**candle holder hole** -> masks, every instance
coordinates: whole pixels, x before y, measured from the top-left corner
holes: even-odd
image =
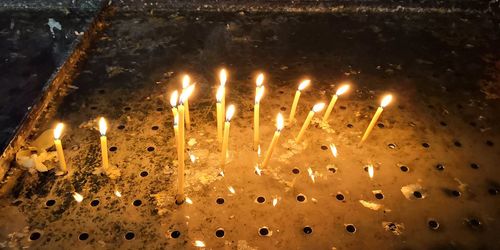
[[[413,194],[415,198],[420,199],[423,197],[422,193],[419,191],[414,191]]]
[[[288,109],[285,107],[280,107],[281,112],[282,111],[286,111]]]
[[[220,228],[216,230],[215,234],[217,238],[222,238],[224,237],[225,233],[224,229]]]
[[[131,240],[135,238],[135,233],[131,232],[127,232],[125,235],[125,239],[127,240]]]
[[[449,193],[452,193],[450,194],[456,197],[460,197],[461,196],[461,192],[457,190],[453,190]]]
[[[495,146],[494,145],[494,143],[492,141],[488,140],[486,141],[486,145],[487,145],[491,147]]]
[[[340,193],[336,195],[336,199],[340,201],[344,201],[345,198],[343,194]]]
[[[35,241],[39,239],[41,237],[41,233],[37,232],[34,232],[30,234],[29,238],[31,241]]]
[[[395,149],[396,147],[396,145],[392,143],[388,144],[388,147],[391,149]]]
[[[384,195],[381,193],[375,193],[376,200],[377,199],[379,199],[380,200],[384,198]]]
[[[441,126],[446,127],[447,125],[447,123],[443,121],[441,121],[440,124]]]
[[[443,171],[445,169],[445,165],[443,164],[438,164],[437,163],[436,168],[438,171]]]
[[[471,163],[470,166],[471,168],[475,169],[479,169],[479,165],[475,163]]]
[[[89,238],[89,234],[87,233],[81,233],[78,238],[80,239],[78,240],[84,241],[88,239]]]
[[[343,110],[346,110],[348,108],[345,106],[341,105],[339,108]]]
[[[403,172],[408,172],[409,171],[409,167],[408,167],[404,165],[402,165],[401,167],[400,165],[400,170]]]
[[[269,229],[267,227],[263,227],[259,229],[259,235],[262,236],[268,236],[269,234]]]
[[[96,110],[97,108],[97,106],[90,106],[91,111],[92,110]]]
[[[346,224],[346,228],[345,226],[347,232],[351,233],[355,233],[356,231],[356,227],[352,224],[348,224],[347,226]]]
[[[45,203],[47,207],[51,207],[51,206],[55,205],[56,201],[52,199],[48,200],[47,199],[46,203]]]
[[[440,225],[436,220],[432,219],[428,221],[428,225],[430,229],[435,230],[437,230],[438,229]]]
[[[163,111],[163,108],[162,107],[158,107],[156,110],[159,112]]]
[[[117,127],[119,130],[123,130],[125,127],[125,125],[121,124]]]
[[[220,205],[224,204],[225,201],[224,198],[220,197],[216,199],[216,203]]]
[[[311,234],[313,231],[311,227],[310,226],[306,226],[303,228],[303,232],[306,234]]]
[[[461,142],[457,141],[454,141],[454,145],[457,147],[461,147],[462,146]]]
[[[146,171],[142,171],[140,174],[141,177],[147,177],[149,173]]]
[[[297,168],[293,168],[295,169],[292,169],[292,173],[295,174],[299,174],[300,172],[301,171]]]
[[[180,231],[174,231],[172,232],[171,233],[171,237],[174,238],[179,238],[181,234]]]
[[[326,150],[329,148],[325,145],[322,145],[321,148],[322,150]]]
[[[377,125],[379,128],[383,128],[386,126],[382,123],[378,123]]]
[[[349,123],[350,124],[345,125],[349,128],[353,128],[354,126],[353,125]]]
[[[431,145],[425,142],[421,144],[423,145],[422,146],[425,148],[429,148],[430,146]]]
[[[113,146],[109,148],[109,151],[113,152],[117,151],[117,147],[115,146]]]
[[[257,197],[256,201],[259,203],[264,203],[265,201],[265,197],[260,196],[258,197]]]
[[[492,188],[488,189],[489,194],[492,195],[498,195],[499,193],[499,189],[497,188]]]
[[[155,148],[151,146],[146,149],[148,150],[146,151],[151,152],[155,150]]]
[[[123,109],[126,111],[130,111],[131,109],[131,107],[128,107],[128,106]]]
[[[96,199],[94,200],[92,200],[90,204],[92,207],[95,207],[99,205],[100,201]]]
[[[336,173],[337,169],[336,171],[336,168],[332,167],[328,167],[328,171],[330,171],[332,173]]]
[[[134,200],[133,203],[133,205],[137,207],[142,205],[142,201],[140,200]]]
[[[299,202],[305,202],[306,200],[306,199],[305,195],[301,194],[299,194],[298,196],[297,194],[296,200]]]
[[[475,218],[470,218],[468,219],[467,220],[467,224],[473,229],[478,229],[482,226],[482,222],[479,219]]]

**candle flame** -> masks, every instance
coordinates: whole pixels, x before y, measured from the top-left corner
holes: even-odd
[[[308,169],[308,173],[313,183],[315,183],[315,178],[313,170],[309,167]]]
[[[232,186],[228,186],[228,190],[233,194],[235,194],[235,190]]]
[[[220,176],[224,177],[224,171],[221,170],[219,174]]]
[[[185,88],[189,87],[190,82],[190,78],[189,75],[185,74],[187,75],[184,75],[182,81],[182,85],[183,89],[187,89]]]
[[[85,198],[80,194],[76,192],[75,191],[72,195],[75,200],[79,203]]]
[[[312,111],[316,113],[320,111],[324,108],[325,104],[323,103],[319,103],[315,105],[314,104]]]
[[[122,197],[122,195],[120,191],[116,190],[114,192],[115,196],[120,197]]]
[[[54,131],[54,139],[56,139],[56,140],[60,139],[64,125],[63,123],[58,123],[55,128]]]
[[[283,129],[284,125],[284,119],[281,113],[278,113],[276,123],[277,130],[280,131]]]
[[[190,159],[192,163],[195,163],[196,161],[196,156],[194,154],[190,154]]]
[[[218,87],[216,95],[216,100],[219,104],[221,102],[223,97],[224,91],[224,86],[222,85]]]
[[[259,143],[257,152],[258,154],[258,158],[260,158],[261,154],[261,147]]]
[[[185,200],[185,202],[189,204],[193,204],[192,200],[188,197],[186,197]]]
[[[259,103],[264,93],[265,87],[263,86],[259,88],[258,87],[255,98],[255,103]]]
[[[102,116],[99,120],[99,130],[101,135],[104,136],[106,135],[107,127],[106,120]]]
[[[337,92],[336,90],[336,95],[339,96],[343,94],[349,89],[350,85],[346,84],[338,88]]]
[[[336,158],[338,156],[338,152],[336,147],[335,144],[332,143],[329,145],[333,156]]]
[[[278,198],[273,198],[272,205],[275,207],[276,206],[278,202]]]
[[[234,105],[231,105],[227,108],[226,113],[226,121],[230,121],[233,115],[234,115],[235,109]]]
[[[178,94],[178,91],[176,90],[171,94],[170,99],[170,103],[172,107],[176,107],[177,106],[178,96],[179,98]]]
[[[261,73],[260,73],[257,78],[256,81],[256,85],[257,87],[261,87],[263,83],[264,79],[264,75]]]
[[[387,95],[382,99],[380,107],[384,108],[385,107],[390,103],[392,99],[392,95],[388,94],[390,95]]]
[[[223,88],[225,86],[227,79],[227,71],[225,69],[221,69],[219,74],[220,84]]]
[[[192,93],[194,90],[195,85],[193,84],[183,90],[179,98],[179,103],[183,104],[189,97]]]
[[[197,247],[205,247],[205,243],[203,241],[197,240],[194,242],[194,246]]]
[[[258,163],[255,167],[255,171],[260,177],[261,175],[261,171],[258,165]]]
[[[368,165],[368,173],[370,178],[373,178],[374,174],[374,169],[373,165]]]
[[[299,84],[298,89],[300,91],[301,91],[307,87],[310,83],[311,81],[308,79],[307,79],[303,81]]]

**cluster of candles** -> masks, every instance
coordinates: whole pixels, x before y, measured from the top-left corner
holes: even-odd
[[[193,93],[195,86],[188,75],[184,75],[182,79],[182,90],[180,96],[177,90],[170,95],[170,102],[174,119],[173,125],[175,137],[178,161],[178,182],[176,200],[177,205],[183,203],[185,199],[184,188],[185,146],[185,131],[190,129],[191,125],[189,103],[189,96]],[[217,138],[221,148],[220,157],[220,166],[223,173],[227,158],[228,153],[230,122],[235,112],[235,105],[226,106],[225,101],[225,87],[228,76],[226,69],[222,69],[219,74],[220,85],[217,89],[216,96],[217,132]],[[258,74],[256,81],[255,100],[254,104],[253,149],[260,152],[260,102],[264,93],[264,74]],[[278,112],[275,132],[263,160],[258,165],[265,169],[268,165],[274,150],[278,142],[281,132],[284,127],[284,120],[282,115]],[[105,119],[102,116],[99,120],[99,125],[102,161],[102,166],[105,173],[109,168],[107,141],[106,133],[107,127]],[[54,130],[54,141],[61,171],[67,172],[67,168],[61,141],[61,136],[64,125],[59,122]],[[299,132],[295,138],[295,143],[300,143],[315,114],[324,109],[325,103],[319,103],[314,105],[308,114]],[[380,116],[385,107],[392,101],[392,95],[386,95],[382,100],[380,105],[361,139],[360,144],[366,140]],[[311,80],[304,80],[299,85],[294,97],[288,121],[288,125],[293,125],[295,121],[295,116],[301,93],[304,89],[310,85]],[[322,123],[328,123],[328,119],[339,97],[349,90],[350,85],[344,84],[339,87],[327,107],[322,119]],[[370,176],[374,176],[372,167]]]

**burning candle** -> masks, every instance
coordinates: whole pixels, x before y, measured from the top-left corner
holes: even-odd
[[[185,110],[185,124],[187,129],[190,130],[190,122],[189,103],[189,97],[192,92],[194,89],[194,85],[190,85],[190,78],[188,75],[184,75],[182,82],[182,88],[183,86],[182,94],[185,94],[184,106]]]
[[[335,95],[334,94],[326,110],[322,120],[325,123],[327,123],[327,121],[332,111],[337,100],[339,96],[346,92],[349,88],[349,85],[347,84],[344,85],[338,88]]]
[[[105,120],[103,116],[99,120],[99,130],[101,135],[100,138],[101,146],[102,162],[102,166],[105,172],[107,172],[109,168],[108,154],[107,139],[106,135],[107,129],[107,125]]]
[[[307,79],[307,80],[302,81],[299,85],[297,90],[293,101],[289,118],[289,121],[290,123],[294,121],[294,117],[296,112],[296,110],[301,93],[301,91],[307,87],[310,83],[310,80]]]
[[[372,178],[373,180],[374,173],[374,169],[373,165],[368,165],[367,168],[368,174],[371,180]]]
[[[55,130],[54,128],[54,142],[56,149],[59,162],[60,171],[65,172],[63,173],[67,172],[67,168],[65,160],[64,153],[60,137],[61,137],[62,131],[64,126],[63,123],[58,123],[56,126]]]
[[[387,95],[382,99],[380,107],[377,110],[371,121],[364,134],[362,138],[360,143],[364,142],[367,138],[371,132],[375,124],[376,123],[385,107],[390,103],[392,99],[392,95]]]
[[[254,108],[254,150],[258,150],[259,141],[260,133],[260,122],[259,124],[260,116],[260,101],[263,95],[264,91],[264,86],[263,86],[256,88],[256,92]]]
[[[280,112],[277,116],[276,130],[273,137],[270,145],[267,151],[264,159],[262,163],[262,167],[265,168],[268,164],[274,149],[275,148],[277,143],[280,136],[281,131],[283,128],[284,124],[283,117]]]
[[[187,92],[183,92],[180,97],[179,101],[178,110],[178,140],[177,138],[178,147],[177,151],[178,155],[178,187],[176,199],[176,204],[182,204],[184,201],[184,173],[185,161],[184,157],[185,135],[184,121],[185,117],[184,112],[185,111],[184,102],[186,99]]]
[[[301,139],[305,131],[309,125],[315,113],[319,112],[320,111],[324,108],[325,104],[323,103],[319,103],[315,105],[314,105],[312,110],[309,113],[298,135],[295,140],[297,143],[300,142]]]
[[[223,140],[221,154],[221,166],[222,170],[224,170],[225,162],[226,162],[227,152],[229,137],[230,121],[235,111],[234,105],[230,105],[227,110],[226,116],[226,120],[224,130]]]
[[[217,131],[218,139],[219,143],[222,143],[223,131],[223,122],[224,117],[223,110],[222,101],[224,94],[224,88],[223,86],[219,86],[217,90],[216,99],[216,103],[217,123]]]
[[[174,117],[176,116],[178,112],[177,109],[178,92],[178,91],[177,90],[175,91],[171,94],[170,101],[170,103],[172,107],[172,110],[171,108]]]
[[[221,69],[220,73],[219,74],[220,86],[222,94],[221,95],[221,107],[222,121],[225,116],[225,85],[227,81],[227,72],[225,69]]]

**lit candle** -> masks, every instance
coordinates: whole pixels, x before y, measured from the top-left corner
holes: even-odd
[[[225,102],[225,85],[227,81],[227,72],[225,69],[221,69],[220,74],[219,72],[220,88],[222,88],[221,104],[221,107],[222,121],[225,116],[225,107],[226,109]]]
[[[254,108],[254,144],[253,146],[255,151],[259,150],[258,149],[259,142],[260,138],[260,121],[260,101],[263,95],[265,87],[263,86],[256,88],[256,92]]]
[[[190,130],[190,122],[189,103],[189,96],[192,92],[194,89],[194,85],[190,85],[190,78],[188,75],[184,75],[182,82],[182,88],[183,86],[182,94],[185,94],[184,106],[185,110],[185,124],[187,129]]]
[[[64,153],[61,141],[61,137],[62,131],[64,126],[63,123],[58,123],[56,126],[55,130],[54,128],[54,142],[56,149],[59,162],[60,171],[65,172],[63,173],[67,172],[67,168],[65,160]]]
[[[362,138],[360,143],[364,142],[367,138],[371,132],[373,128],[380,116],[385,107],[390,103],[392,99],[392,95],[387,95],[382,99],[380,107],[377,110],[371,121],[364,134]]]
[[[327,123],[327,121],[332,111],[337,100],[339,96],[346,92],[349,88],[349,85],[347,84],[344,85],[338,88],[335,95],[334,94],[324,114],[322,121],[325,123]]]
[[[177,110],[178,93],[177,89],[176,91],[174,91],[171,95],[170,99],[170,103],[172,107],[172,112],[174,117],[176,116],[178,111]]]
[[[267,151],[264,159],[261,166],[264,168],[268,165],[270,159],[274,149],[275,148],[277,143],[280,136],[281,130],[282,130],[284,125],[283,117],[280,112],[277,116],[276,130],[273,137],[270,145]]]
[[[107,125],[105,120],[102,116],[99,120],[99,128],[101,136],[100,137],[101,146],[102,162],[102,166],[105,172],[108,172],[109,167],[108,154],[107,139],[106,135],[107,129]]]
[[[178,187],[176,199],[176,204],[182,204],[185,198],[184,195],[184,174],[185,162],[184,155],[185,149],[184,151],[185,141],[185,134],[184,121],[185,117],[184,110],[185,112],[184,102],[186,99],[186,92],[181,94],[179,99],[178,112],[178,153]]]
[[[309,125],[315,113],[319,112],[320,111],[324,108],[325,104],[323,103],[319,103],[315,105],[314,105],[312,110],[309,113],[298,135],[295,140],[297,143],[300,142],[301,139],[305,131]]]
[[[235,111],[234,105],[230,105],[227,110],[226,116],[226,120],[224,130],[223,140],[221,154],[221,169],[224,170],[227,154],[228,145],[229,137],[230,121]]]
[[[223,135],[223,128],[224,118],[223,110],[222,101],[224,94],[224,88],[223,86],[219,86],[217,90],[216,98],[216,102],[217,122],[217,131],[218,139],[219,143],[222,143]]]
[[[297,107],[301,93],[301,91],[307,87],[310,83],[310,80],[305,80],[300,83],[295,95],[292,105],[290,114],[289,118],[289,122],[292,123],[294,120],[295,115]]]

